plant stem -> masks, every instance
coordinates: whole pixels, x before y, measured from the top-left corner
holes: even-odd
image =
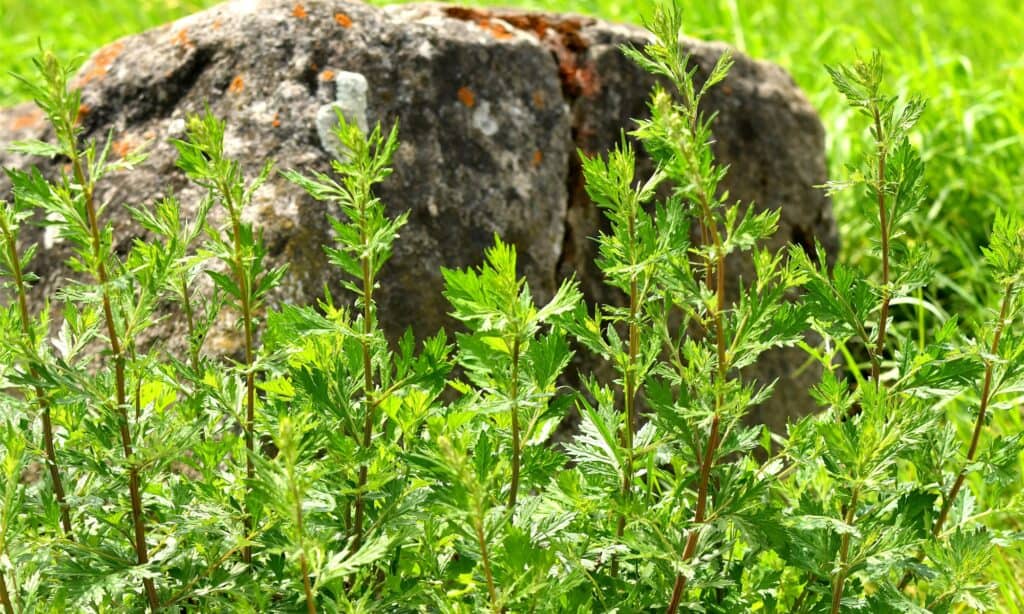
[[[724,326],[725,296],[725,257],[720,233],[714,219],[709,196],[705,190],[700,189],[698,195],[703,215],[702,225],[709,230],[716,249],[716,307],[713,315],[716,337],[718,391],[716,392],[715,409],[704,455],[700,462],[697,505],[694,516],[693,526],[690,530],[682,557],[682,562],[687,562],[695,555],[700,533],[700,526],[705,521],[710,473],[715,463],[717,450],[720,443],[720,414],[724,401],[721,389],[729,369]],[[670,614],[675,614],[685,591],[687,580],[683,573],[679,572],[676,577],[670,602],[666,612]]]
[[[848,571],[848,556],[850,541],[850,532],[844,532],[841,538],[839,569],[834,581],[832,599],[831,614],[838,614],[844,589],[845,582]],[[850,526],[854,524],[859,495],[859,488],[855,487],[843,521]]]
[[[15,614],[15,611],[9,595],[5,577],[1,571],[0,574],[0,601],[3,605],[5,614]]]
[[[195,339],[195,326],[193,309],[191,303],[191,295],[188,284],[186,274],[182,272],[181,279],[182,303],[186,318],[187,328],[187,335],[189,343],[189,351],[192,368],[198,372],[199,366],[199,352],[200,348]]]
[[[985,359],[985,372],[978,415],[976,419],[966,459],[944,500],[938,516],[932,529],[932,537],[938,537],[956,499],[965,481],[967,473],[967,467],[974,459],[976,455],[987,412],[991,399],[991,390],[994,366],[994,361],[990,359]],[[990,353],[993,357],[998,354],[999,346],[1013,299],[1014,284],[1008,283],[1005,288],[999,316],[990,349]],[[904,589],[911,580],[912,573],[906,572],[898,586],[900,590]],[[917,557],[919,561],[923,559],[924,553],[919,551]]]
[[[790,611],[794,614],[799,614],[802,610],[804,604],[810,592],[809,588],[814,577],[808,579],[808,580],[798,597],[794,602]]]
[[[637,357],[639,353],[639,327],[638,318],[641,298],[635,272],[630,279],[630,306],[628,330],[628,354],[624,377],[624,400],[626,419],[622,431],[622,445],[626,452],[626,461],[622,476],[621,495],[624,503],[628,501],[632,488],[632,481],[634,470],[634,444],[633,440],[635,424],[636,368]],[[636,234],[635,226],[636,212],[630,211],[628,230],[631,260],[635,260]],[[624,535],[626,520],[625,512],[619,512],[616,528],[616,537],[621,540]],[[618,572],[618,557],[613,557],[611,567],[611,574],[614,578]]]
[[[957,478],[944,501],[943,506],[933,528],[933,535],[938,535],[959,492],[963,485],[967,472],[967,467],[975,458],[979,444],[980,436],[984,426],[987,410],[991,400],[991,388],[993,376],[994,360],[987,359],[985,373],[979,410],[965,462],[959,473]],[[992,355],[996,355],[1012,301],[1013,291],[1013,284],[1008,284],[1006,288],[990,351]]]
[[[501,611],[499,606],[497,593],[492,572],[485,538],[483,528],[483,522],[478,509],[478,515],[474,523],[476,534],[481,551],[482,562],[493,612],[497,614]]]
[[[308,614],[317,614],[317,608],[308,569],[308,563],[305,548],[302,503],[302,496],[297,485],[294,470],[294,459],[289,457],[288,466],[288,479],[291,492],[295,505],[296,529],[299,540],[300,553],[299,554],[300,570],[302,577]]]
[[[372,314],[373,288],[374,281],[370,258],[368,254],[362,258],[363,304],[363,335],[361,341],[363,363],[365,415],[363,429],[362,447],[365,451],[371,447],[376,405],[373,398],[373,376],[370,340],[373,330]],[[362,539],[365,503],[363,493],[368,477],[368,466],[364,462],[359,468],[355,505],[354,538],[354,548],[359,549]],[[360,227],[361,241],[365,248],[370,239],[365,220],[365,210],[361,210]]]
[[[240,549],[239,547],[233,547],[225,552],[214,562],[207,566],[202,573],[192,576],[182,589],[163,604],[163,608],[168,608],[181,601],[190,590],[201,580],[209,576],[220,567]],[[247,541],[253,539],[256,535],[254,532],[246,536]]]
[[[300,561],[301,571],[303,578],[304,589],[306,598],[307,612],[309,614],[317,614],[317,606],[313,595],[310,577],[308,571],[307,557],[304,551],[300,554]]]
[[[880,111],[876,103],[872,107],[878,151],[877,178],[876,188],[879,214],[881,241],[882,263],[882,298],[877,337],[873,353],[872,368],[872,378],[877,389],[880,379],[880,364],[885,346],[887,322],[889,316],[890,296],[889,230],[888,215],[885,198],[886,151],[884,136],[882,130]]]
[[[510,387],[511,405],[511,420],[513,455],[512,462],[512,470],[509,499],[509,512],[513,510],[516,504],[520,478],[521,451],[518,409],[518,381],[520,341],[518,335],[513,342],[512,357],[512,379]],[[510,523],[513,517],[510,513],[509,517]]]
[[[65,493],[56,455],[50,406],[42,387],[35,384],[34,390],[38,404],[41,410],[41,420],[43,428],[43,444],[52,485],[60,511],[61,523],[65,537],[73,541],[73,537],[69,507],[66,501]],[[14,278],[18,300],[23,335],[34,352],[37,344],[34,330],[30,324],[27,295],[20,258],[16,249],[16,238],[12,229],[8,226],[5,218],[0,215],[0,228],[8,248],[8,257]],[[29,373],[32,381],[39,381],[38,373],[34,366],[29,365]]]
[[[255,373],[253,369],[254,355],[254,338],[252,324],[252,295],[244,255],[240,214],[237,205],[230,200],[231,188],[227,185],[221,185],[221,189],[232,223],[234,261],[233,266],[238,286],[244,338],[244,355],[246,370],[246,411],[244,429],[246,449],[246,496],[255,477],[253,457],[255,453],[254,436],[255,392]],[[246,533],[252,533],[252,518],[243,501],[244,518],[243,522]],[[242,559],[248,566],[252,561],[252,546],[247,544],[242,551]]]
[[[887,148],[881,120],[881,111],[877,103],[872,101],[871,107],[878,153],[876,188],[881,240],[882,272],[882,294],[877,335],[874,348],[869,350],[872,378],[876,391],[881,385],[881,362],[885,346],[891,296],[889,284],[890,276],[889,218],[887,208],[885,194],[886,183],[885,178]],[[839,569],[833,580],[833,586],[831,612],[837,614],[841,604],[848,568],[848,554],[851,537],[849,532],[845,532],[841,535]],[[844,516],[844,522],[851,527],[855,520],[860,488],[855,486]]]
[[[96,276],[102,292],[102,306],[115,369],[116,395],[116,411],[120,424],[120,434],[124,455],[129,467],[129,491],[134,532],[134,547],[139,566],[149,563],[143,505],[141,495],[139,469],[133,459],[134,454],[126,404],[126,387],[125,358],[117,332],[108,287],[108,277],[101,247],[100,232],[91,185],[87,182],[80,158],[72,147],[71,163],[75,179],[83,191],[92,243],[93,256],[96,263]],[[155,613],[159,607],[159,602],[153,578],[144,578],[143,582],[150,609]]]

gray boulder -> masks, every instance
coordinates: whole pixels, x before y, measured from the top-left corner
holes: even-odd
[[[519,246],[522,271],[539,301],[548,299],[564,276],[576,274],[589,301],[622,301],[604,285],[593,262],[601,219],[584,192],[576,149],[599,154],[613,146],[632,118],[643,115],[652,79],[619,53],[620,44],[642,45],[650,36],[641,29],[577,16],[419,4],[380,8],[339,0],[237,0],[106,46],[89,59],[76,78],[83,91],[82,120],[86,136],[101,139],[113,128],[117,155],[149,141],[150,158],[138,171],[106,179],[96,196],[115,205],[110,210],[119,242],[125,249],[139,232],[120,205],[150,202],[172,191],[185,203],[196,204],[200,194],[175,167],[175,152],[166,139],[183,136],[185,116],[206,106],[228,122],[227,147],[253,175],[266,157],[276,160],[279,168],[327,170],[332,146],[322,130],[335,105],[357,122],[399,122],[401,145],[380,195],[393,211],[412,211],[378,294],[382,319],[395,332],[411,325],[420,337],[449,324],[439,268],[477,265],[495,233]],[[779,67],[738,55],[732,73],[710,96],[707,109],[718,113],[715,148],[720,160],[731,167],[724,186],[734,198],[781,210],[781,223],[772,248],[794,242],[808,247],[816,238],[835,254],[838,239],[829,201],[816,186],[825,182],[824,135],[818,117],[790,77]],[[258,194],[248,215],[263,227],[273,260],[290,262],[290,271],[275,301],[308,305],[320,295],[325,281],[337,289],[337,271],[328,265],[320,245],[331,242],[325,207],[277,175]],[[754,371],[759,378],[781,380],[775,396],[754,418],[780,428],[788,416],[811,409],[806,390],[817,375],[810,369],[796,375],[803,353],[789,350],[770,353]],[[38,112],[25,105],[0,111],[0,147],[20,138],[51,138]],[[31,239],[46,245],[35,263],[40,295],[51,292],[66,273],[66,247],[39,232]],[[704,75],[726,47],[688,39],[687,46]],[[32,163],[51,173],[61,161],[31,160],[0,151],[2,166],[23,168]],[[211,341],[209,351],[231,353],[239,348],[235,333],[227,327]],[[731,265],[732,285],[751,268],[739,260]],[[10,193],[6,178],[0,178],[0,195]]]

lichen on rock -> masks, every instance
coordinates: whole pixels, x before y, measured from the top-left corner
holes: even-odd
[[[322,147],[335,158],[342,159],[345,155],[333,131],[338,122],[339,114],[348,123],[354,123],[365,133],[369,128],[367,117],[368,104],[367,100],[368,84],[367,79],[361,73],[346,71],[337,71],[333,78],[336,91],[336,100],[319,108],[316,114],[316,127]]]

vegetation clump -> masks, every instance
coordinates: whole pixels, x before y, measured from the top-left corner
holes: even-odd
[[[398,128],[363,131],[340,115],[334,134],[345,154],[327,173],[286,170],[283,176],[331,206],[335,245],[324,247],[347,296],[326,292],[317,306],[274,306],[271,298],[286,269],[268,267],[261,233],[242,213],[273,169],[269,163],[250,181],[223,149],[225,125],[208,112],[189,118],[185,139],[175,141],[181,170],[207,193],[196,207],[183,208],[173,196],[131,212],[152,238],[121,252],[94,189],[110,172],[131,170],[143,154],[110,161],[109,143],[83,142],[77,123],[79,94],[66,88],[70,70],[46,54],[31,91],[53,126],[56,142],[18,142],[18,151],[70,161],[58,178],[8,169],[14,191],[0,209],[0,461],[0,601],[6,613],[33,611],[616,611],[797,612],[986,610],[993,602],[986,570],[999,536],[981,521],[1014,506],[975,498],[972,475],[995,487],[1014,479],[1023,436],[990,437],[985,427],[993,413],[1018,407],[1024,384],[1023,326],[1024,226],[1019,217],[999,215],[984,253],[994,290],[989,319],[974,323],[948,318],[911,336],[897,320],[927,308],[919,291],[937,275],[922,247],[909,239],[908,219],[926,198],[924,164],[911,139],[925,102],[885,91],[880,56],[828,70],[837,89],[865,119],[872,141],[862,166],[828,188],[853,191],[875,233],[879,279],[796,246],[775,254],[759,246],[775,232],[779,213],[732,201],[719,185],[727,172],[710,150],[715,116],[704,113],[701,99],[729,75],[729,54],[701,76],[679,44],[680,12],[668,7],[650,21],[654,43],[623,52],[665,83],[652,91],[649,114],[607,157],[581,155],[588,194],[608,219],[608,230],[596,238],[605,281],[624,295],[623,305],[586,306],[574,281],[565,281],[546,304],[538,304],[517,270],[517,249],[497,236],[478,267],[444,270],[444,293],[462,330],[416,340],[411,330],[392,344],[378,319],[379,282],[407,216],[389,217],[373,187],[388,178]],[[824,372],[813,393],[822,410],[775,435],[742,420],[773,388],[744,378],[744,369],[770,348],[801,345]],[[73,249],[68,264],[77,275],[33,311],[29,305],[34,247],[18,240],[25,223],[44,218]],[[603,355],[615,373],[608,381],[583,372],[579,390],[561,384],[576,347]],[[215,321],[235,321],[244,346],[234,361],[203,351]],[[182,352],[144,335],[170,311],[184,314],[188,340]],[[737,254],[753,260],[755,275],[726,296],[727,265]],[[572,408],[581,416],[578,432],[563,446],[548,445],[549,436]],[[966,444],[946,411],[962,405],[975,413]],[[636,177],[636,141],[656,163],[651,177]],[[27,479],[31,465],[47,466],[41,477]],[[205,278],[213,296],[198,298]]]

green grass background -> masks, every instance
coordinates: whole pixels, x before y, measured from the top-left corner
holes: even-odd
[[[684,0],[687,34],[700,38],[724,40],[756,58],[771,60],[787,68],[820,113],[828,134],[828,153],[831,176],[842,178],[846,164],[857,158],[866,139],[865,125],[833,90],[822,65],[847,62],[878,47],[884,53],[891,90],[919,93],[929,99],[929,109],[915,135],[928,167],[931,190],[930,200],[914,219],[908,240],[931,245],[940,275],[937,283],[919,296],[921,303],[908,314],[913,324],[896,330],[898,335],[919,336],[953,313],[970,322],[987,316],[982,304],[990,297],[980,253],[996,210],[1024,209],[1024,13],[1014,0],[968,1],[964,0]],[[0,67],[27,74],[38,41],[65,57],[89,52],[107,42],[215,4],[215,0],[111,0],[79,2],[64,0],[0,0]],[[497,4],[590,14],[612,20],[640,23],[653,7],[651,0],[499,0],[472,4]],[[842,260],[877,270],[877,263],[868,255],[869,229],[851,195],[841,195],[834,200],[843,241]],[[998,552],[990,571],[1000,596],[999,612],[1024,612],[1024,553],[1011,545]],[[1024,498],[1020,481],[1008,492],[995,492],[978,479],[973,489],[983,499],[1014,501],[1016,512],[987,515],[986,520],[997,530],[1021,533]],[[1020,408],[994,416],[991,433],[1020,431],[1024,426]],[[4,70],[0,78],[0,106],[25,99],[24,91]],[[973,420],[970,397],[949,410],[967,437]]]

